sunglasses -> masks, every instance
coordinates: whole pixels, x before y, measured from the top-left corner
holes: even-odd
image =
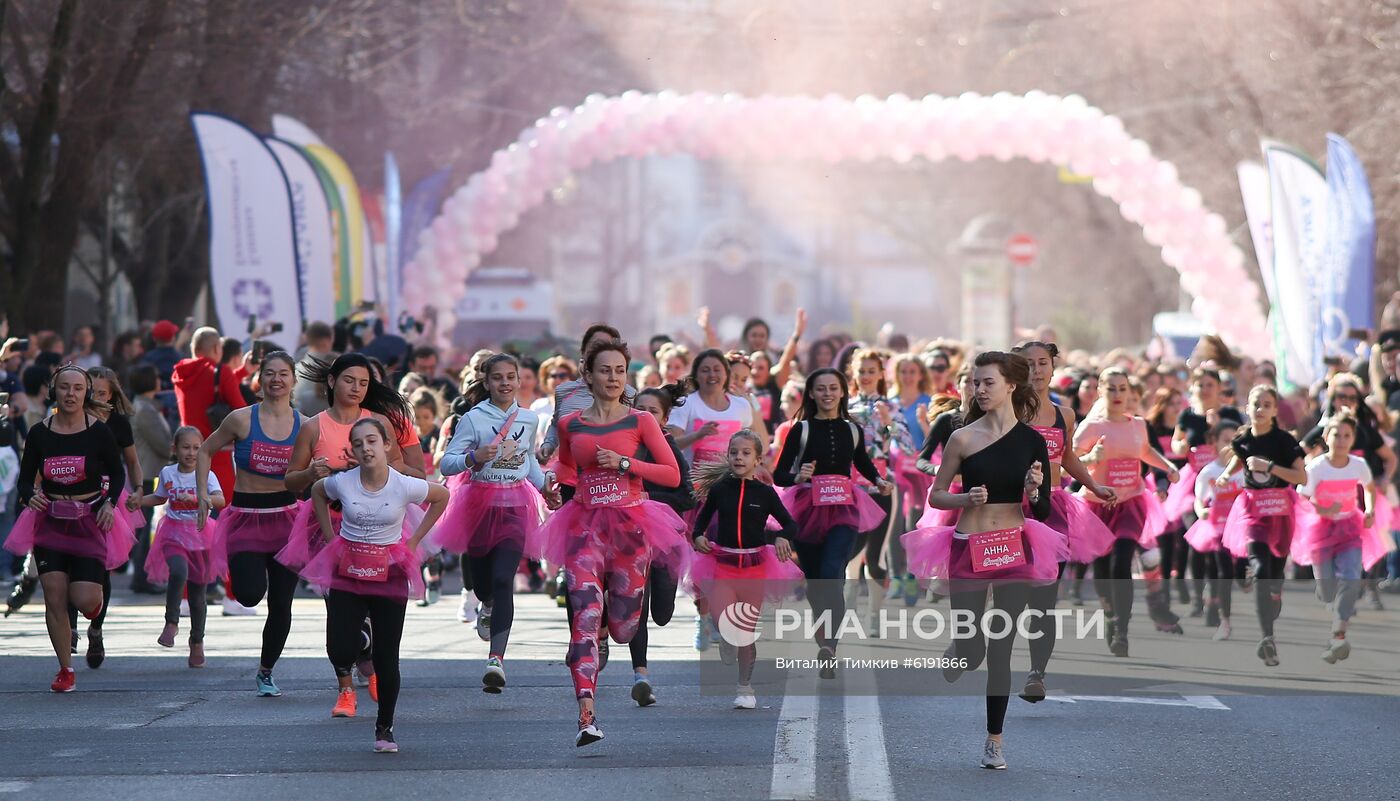
[[[949,368],[949,364],[932,364],[929,369],[933,372],[946,372]]]
[[[558,380],[561,379],[572,379],[572,374],[566,371],[556,371],[548,374],[549,378]]]

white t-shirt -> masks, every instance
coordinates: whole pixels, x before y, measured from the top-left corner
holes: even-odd
[[[363,486],[360,476],[360,467],[330,476],[325,480],[325,489],[329,498],[340,501],[342,508],[341,536],[350,541],[388,546],[401,541],[403,520],[407,506],[425,501],[429,490],[428,483],[424,479],[406,476],[390,468],[385,486],[376,491],[370,491]]]
[[[1326,498],[1334,496],[1343,503],[1345,512],[1353,510],[1345,508],[1352,505],[1356,510],[1356,486],[1370,484],[1373,479],[1371,471],[1364,459],[1355,455],[1350,455],[1347,464],[1340,468],[1332,465],[1328,456],[1324,454],[1309,461],[1306,468],[1308,482],[1298,490],[1300,494],[1326,503]]]
[[[1194,488],[1198,510],[1208,508],[1213,505],[1219,492],[1214,483],[1224,472],[1225,465],[1213,461],[1202,467],[1198,474]],[[1244,487],[1245,471],[1239,471],[1231,479],[1235,493],[1241,491]]]
[[[198,508],[195,472],[183,473],[177,464],[170,464],[162,468],[154,494],[158,497],[167,499],[165,516],[173,520],[196,521]],[[208,491],[211,495],[222,491],[216,475],[211,471],[208,477]]]
[[[739,430],[753,428],[754,409],[748,399],[727,393],[728,408],[722,411],[715,410],[706,405],[697,392],[686,396],[685,405],[673,408],[668,418],[668,425],[681,429],[684,434],[691,434],[708,422],[716,422],[719,428],[715,435],[699,441],[683,451],[688,461],[695,463],[697,451],[708,460],[723,459],[727,458],[729,439]]]

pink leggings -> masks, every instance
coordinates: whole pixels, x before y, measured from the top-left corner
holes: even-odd
[[[606,616],[608,629],[615,642],[629,643],[640,627],[648,578],[649,554],[645,544],[637,537],[633,542],[601,546],[591,539],[569,554],[564,566],[565,580],[569,598],[571,639],[566,659],[578,698],[592,698],[596,687],[598,668],[598,642],[600,626],[604,617],[604,592],[607,596]]]

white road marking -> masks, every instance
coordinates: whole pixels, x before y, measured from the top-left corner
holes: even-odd
[[[1180,699],[1128,696],[1057,695],[1050,695],[1044,700],[1068,703],[1089,702],[1125,703],[1164,706],[1190,707],[1202,709],[1227,710],[1231,709],[1213,696],[1184,696]]]
[[[819,708],[814,686],[807,682],[789,681],[781,708],[775,738],[770,799],[786,801],[816,801],[816,728]]]
[[[845,698],[845,734],[849,797],[853,801],[891,801],[895,798],[884,738],[879,699],[872,679],[867,686],[859,686],[852,680],[858,675],[874,677],[867,671],[847,673],[848,686]]]
[[[0,793],[16,793],[21,792],[31,786],[32,782],[24,781],[0,781]]]

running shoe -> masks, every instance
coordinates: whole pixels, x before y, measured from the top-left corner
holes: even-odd
[[[105,648],[103,642],[103,636],[101,632],[94,632],[89,628],[88,635],[88,646],[86,654],[86,661],[88,666],[92,669],[96,669],[101,667],[105,660]]]
[[[270,672],[266,673],[259,671],[255,677],[255,684],[257,692],[257,697],[280,697],[282,693],[275,683]]]
[[[225,597],[221,603],[223,616],[257,616],[257,608],[244,606],[234,599]]]
[[[889,585],[885,595],[885,600],[890,601],[898,599],[903,595],[903,578],[896,576],[889,577]]]
[[[491,630],[492,606],[483,604],[477,608],[476,628],[476,632],[479,638],[485,642],[489,642],[491,638]]]
[[[1271,667],[1278,666],[1280,663],[1276,645],[1272,637],[1266,637],[1261,640],[1256,652],[1258,657],[1263,660],[1265,665]]]
[[[28,603],[38,585],[38,578],[25,575],[20,577],[8,597],[3,617],[8,617]]]
[[[1126,634],[1120,633],[1116,633],[1110,643],[1109,647],[1112,654],[1116,657],[1129,657],[1129,644]]]
[[[373,749],[374,753],[398,753],[399,749],[394,737],[391,727],[382,729],[376,726],[375,743]]]
[[[1339,638],[1334,637],[1320,657],[1329,664],[1334,664],[1338,661],[1344,660],[1350,656],[1351,648],[1349,641],[1343,637]]]
[[[903,599],[906,606],[911,607],[915,606],[919,600],[920,590],[918,579],[912,574],[907,574],[903,583]]]
[[[206,664],[206,660],[202,643],[190,643],[189,646],[190,651],[187,663],[190,668],[195,669],[205,668]]]
[[[1032,670],[1028,674],[1024,687],[1019,697],[1024,700],[1031,703],[1038,703],[1046,698],[1046,688],[1044,682],[1044,675],[1043,671]]]
[[[379,695],[378,688],[377,673],[370,675],[367,686],[369,695],[376,704],[379,702]]]
[[[1222,617],[1218,626],[1212,637],[1214,641],[1224,641],[1229,640],[1232,632],[1229,619]]]
[[[653,688],[646,675],[638,674],[634,674],[634,683],[631,692],[632,699],[641,707],[646,707],[655,704],[657,701]]]
[[[501,658],[497,656],[491,656],[488,660],[482,680],[484,693],[499,694],[506,685],[506,678]]]
[[[1005,759],[1001,742],[992,738],[988,737],[984,744],[984,749],[981,764],[982,769],[1003,770],[1007,769],[1007,763]]]
[[[708,628],[708,621],[701,615],[695,616],[696,632],[694,642],[694,648],[699,652],[704,652],[708,650],[711,645]]]
[[[367,687],[370,683],[370,678],[373,674],[372,669],[372,663],[363,663],[358,661],[352,668],[352,674],[355,684],[360,687]],[[366,664],[371,667],[371,671],[367,672],[362,669],[361,664]]]
[[[51,691],[55,693],[67,693],[72,692],[75,688],[75,671],[70,667],[60,669],[51,685]]]
[[[835,664],[835,650],[830,647],[824,646],[819,649],[818,656],[820,668],[819,669],[819,678],[826,680],[834,680],[836,677]]]
[[[591,711],[580,713],[576,741],[576,748],[588,745],[603,739],[604,735],[597,723],[596,715]]]
[[[1193,602],[1188,617],[1197,618],[1205,616],[1205,605],[1203,600],[1198,598]]]
[[[733,703],[735,709],[751,710],[756,708],[756,698],[752,686],[740,685],[737,690],[736,696]]]
[[[958,660],[957,653],[956,642],[949,645],[943,653],[944,665],[942,672],[946,682],[951,683],[956,682],[966,670],[965,663]]]
[[[868,636],[873,639],[878,639],[881,635],[881,622],[880,615],[875,612],[871,612],[869,620],[870,622],[867,632]]]
[[[471,623],[477,620],[477,600],[473,591],[465,589],[460,592],[460,603],[457,615],[460,622],[465,623]]]
[[[166,648],[173,648],[178,630],[178,624],[166,623],[160,635],[157,640],[157,644]]]
[[[348,718],[355,717],[357,713],[357,698],[355,688],[341,688],[338,693],[337,701],[333,707],[331,714],[332,718]]]

